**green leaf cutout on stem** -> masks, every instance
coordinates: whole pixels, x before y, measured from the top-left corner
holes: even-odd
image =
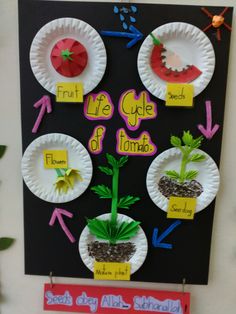
[[[128,160],[128,156],[123,156],[118,160],[110,154],[106,154],[107,162],[112,168],[101,166],[99,168],[102,172],[108,175],[112,175],[112,189],[102,184],[92,187],[91,190],[95,192],[101,198],[111,198],[111,214],[109,220],[102,220],[97,218],[91,219],[87,219],[87,225],[91,233],[99,239],[103,239],[108,240],[110,244],[115,244],[119,240],[128,240],[132,237],[136,235],[139,229],[140,222],[135,221],[129,222],[125,222],[119,223],[117,220],[118,214],[117,209],[120,208],[129,209],[130,206],[137,202],[141,198],[137,197],[131,196],[130,195],[119,198],[119,171],[121,167],[123,167]]]
[[[188,163],[193,162],[201,162],[205,160],[206,156],[203,154],[195,153],[197,154],[191,154],[193,150],[199,148],[202,142],[203,138],[203,136],[198,137],[194,139],[190,131],[183,131],[183,135],[181,140],[178,136],[171,136],[171,137],[170,141],[172,145],[180,150],[182,154],[181,165],[180,172],[178,173],[177,171],[173,170],[169,170],[165,171],[165,174],[172,179],[179,181],[180,183],[184,183],[186,179],[187,180],[194,180],[197,176],[199,171],[195,170],[191,170],[187,171],[186,168]]]
[[[8,248],[13,244],[14,240],[13,238],[5,237],[1,237],[0,240],[0,251],[8,249]]]

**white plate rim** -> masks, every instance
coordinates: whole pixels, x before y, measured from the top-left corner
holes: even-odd
[[[152,31],[153,35],[160,39],[164,38],[170,34],[178,33],[183,33],[183,36],[194,43],[199,45],[200,49],[204,51],[204,58],[202,61],[204,68],[201,69],[203,73],[195,80],[191,83],[194,87],[194,96],[199,95],[207,86],[211,80],[214,72],[215,66],[215,54],[213,46],[210,40],[202,30],[195,26],[191,24],[182,22],[174,22],[161,25]],[[153,46],[152,36],[148,35],[141,45],[138,55],[137,62],[138,72],[141,80],[143,84],[150,93],[160,99],[165,100],[167,82],[160,79],[153,71],[150,64],[150,57]]]
[[[181,153],[178,148],[171,148],[166,150],[157,156],[152,162],[147,172],[146,183],[147,190],[150,197],[154,204],[167,213],[168,203],[168,199],[159,191],[158,186],[159,179],[165,174],[161,171],[166,164],[167,164],[169,160],[175,159],[180,159]],[[199,149],[193,150],[193,153],[205,154],[206,158],[203,162],[199,163],[191,163],[191,168],[195,169],[202,166],[205,170],[204,176],[205,174],[207,177],[207,183],[206,185],[207,189],[203,191],[201,195],[197,199],[196,213],[206,208],[214,199],[218,191],[220,182],[220,176],[218,168],[214,160],[205,152]],[[201,183],[204,187],[204,183],[197,179],[195,179]],[[172,170],[180,171],[177,168]]]
[[[53,94],[56,93],[55,87],[57,82],[82,82],[84,95],[88,94],[91,91],[99,84],[105,72],[107,61],[106,49],[102,39],[98,32],[89,24],[81,20],[74,18],[65,17],[63,18],[55,19],[44,25],[36,34],[32,42],[29,55],[31,68],[36,79],[45,89]],[[78,76],[70,78],[60,75],[53,67],[51,63],[50,56],[51,50],[56,43],[57,42],[65,37],[69,37],[79,41],[85,46],[88,54],[88,63],[84,71]]]
[[[24,153],[22,159],[21,167],[22,173],[23,178],[25,183],[31,192],[36,196],[45,201],[52,203],[65,203],[73,200],[80,196],[87,188],[89,185],[92,177],[93,169],[92,162],[89,154],[85,147],[76,139],[70,136],[64,134],[58,133],[48,133],[50,134],[43,135],[39,137],[29,144]],[[58,144],[73,150],[77,154],[78,153],[80,160],[84,165],[84,169],[80,169],[83,180],[82,182],[76,182],[73,189],[69,189],[67,193],[58,193],[53,186],[54,181],[52,183],[52,187],[49,191],[42,185],[34,174],[35,160],[37,158],[39,151],[42,151],[43,147],[51,143],[53,144]],[[56,175],[55,178],[56,181]]]
[[[132,242],[139,245],[136,245],[137,250],[136,251],[129,261],[131,265],[131,275],[135,272],[141,267],[145,260],[147,255],[148,248],[148,244],[146,236],[140,225],[139,230],[136,236],[131,239],[127,241],[119,241],[122,242]],[[86,225],[80,236],[78,244],[78,248],[80,256],[83,262],[88,269],[93,272],[95,259],[89,256],[87,246],[89,242],[96,240],[102,242],[106,242],[108,241],[97,239],[91,233]],[[120,214],[118,212],[118,221],[121,222],[125,221],[130,222],[135,220],[126,215]],[[110,218],[110,213],[106,213],[101,215],[97,217],[103,220]]]

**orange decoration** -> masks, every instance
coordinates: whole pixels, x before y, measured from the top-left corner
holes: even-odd
[[[215,28],[217,28],[221,26],[224,22],[224,17],[219,15],[220,16],[216,15],[214,17],[213,15],[212,22],[212,26]]]

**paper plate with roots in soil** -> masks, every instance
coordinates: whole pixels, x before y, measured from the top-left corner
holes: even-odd
[[[25,151],[22,160],[22,173],[24,181],[31,192],[41,199],[53,203],[63,203],[71,201],[80,196],[87,188],[91,180],[93,169],[90,155],[86,149],[79,141],[72,137],[64,134],[56,133],[51,133],[39,137],[30,144]],[[75,182],[73,188],[68,189],[66,193],[59,192],[55,187],[55,183],[57,176],[55,169],[44,169],[43,150],[67,150],[68,165],[70,168],[79,170],[80,176],[83,179]]]
[[[136,236],[131,239],[127,241],[118,241],[116,245],[112,246],[114,247],[116,246],[115,253],[119,258],[126,255],[128,258],[122,261],[125,262],[129,262],[131,265],[131,275],[135,272],[141,267],[144,262],[146,258],[148,247],[147,239],[144,232],[139,225],[139,230]],[[93,273],[95,259],[89,251],[89,246],[91,249],[91,243],[95,243],[92,248],[93,252],[97,251],[97,261],[106,261],[104,260],[100,260],[109,255],[109,261],[115,262],[111,256],[111,249],[109,250],[109,246],[108,241],[98,239],[91,234],[87,226],[83,230],[80,237],[79,242],[79,252],[82,260],[86,267],[88,267]],[[129,222],[134,220],[126,215],[118,214],[118,222],[120,223],[124,221]],[[110,218],[110,214],[104,214],[97,217],[102,220],[106,220]],[[106,253],[106,247],[108,250]],[[100,252],[103,250],[103,254]]]
[[[163,100],[166,98],[166,88],[168,82],[175,83],[191,83],[194,87],[194,96],[196,96],[204,90],[210,81],[214,72],[215,64],[215,55],[213,47],[208,37],[199,28],[187,23],[176,22],[165,24],[153,30],[151,34],[160,42],[160,45],[155,45],[152,36],[149,34],[144,41],[139,51],[137,64],[140,78],[147,90],[155,96]]]
[[[51,93],[56,94],[56,82],[82,82],[84,95],[90,92],[99,84],[105,72],[107,60],[105,46],[98,32],[89,24],[81,20],[73,18],[59,18],[48,23],[41,28],[36,35],[33,40],[30,51],[30,62],[33,73],[40,84]]]
[[[165,171],[172,169],[178,171],[181,165],[181,153],[179,149],[175,148],[170,148],[159,155],[155,158],[148,169],[146,181],[147,189],[150,197],[157,206],[164,211],[167,211],[168,205],[168,200],[167,195],[177,196],[181,197],[182,196],[174,194],[178,188],[170,179],[165,176]],[[207,207],[212,202],[216,195],[219,187],[220,177],[217,165],[211,157],[203,151],[199,149],[195,149],[192,153],[205,154],[205,160],[199,163],[195,163],[194,166],[190,164],[189,168],[199,171],[196,180],[194,180],[184,183],[184,186],[179,184],[180,186],[180,193],[184,190],[182,197],[196,197],[197,201],[196,212],[200,211]],[[162,192],[160,191],[159,182],[162,182]]]

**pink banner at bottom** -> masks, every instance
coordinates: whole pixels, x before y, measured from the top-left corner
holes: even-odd
[[[51,311],[59,311],[83,313],[111,314],[119,314],[123,313],[136,314],[144,314],[157,313],[164,314],[190,314],[190,293],[186,293],[169,291],[163,291],[140,289],[127,288],[92,286],[87,285],[57,284],[52,286],[49,284],[45,284],[44,289],[44,310]]]

